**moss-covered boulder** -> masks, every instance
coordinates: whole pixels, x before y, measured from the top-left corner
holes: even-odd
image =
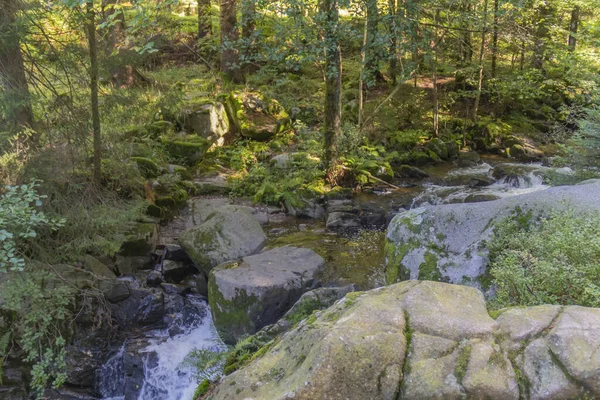
[[[156,162],[151,159],[144,157],[132,157],[129,159],[133,162],[135,162],[141,174],[146,178],[154,178],[159,175],[160,169]]]
[[[600,395],[600,358],[597,350],[600,345],[600,309],[573,307],[540,310],[535,308],[502,310],[500,318],[495,320],[489,316],[482,293],[473,288],[426,281],[410,281],[362,293],[351,293],[327,310],[314,313],[295,328],[260,350],[249,364],[225,377],[207,398],[213,400],[236,399],[273,400],[293,399],[300,400],[327,399],[336,400],[446,399],[473,398],[514,399],[595,398]],[[506,313],[512,313],[511,318],[501,318]]]
[[[248,92],[234,91],[227,97],[225,102],[227,110],[233,129],[244,137],[255,140],[263,141],[268,140],[277,134],[285,131],[291,128],[291,122],[288,114],[277,100],[271,99],[258,92]]]
[[[156,247],[158,239],[158,225],[153,222],[141,222],[137,223],[133,223],[128,229],[126,235],[126,239],[122,244],[119,254],[123,256],[146,256],[152,254]]]
[[[460,284],[472,285],[487,290],[486,273],[489,261],[489,253],[485,242],[493,235],[494,223],[518,212],[524,215],[531,211],[534,216],[554,210],[574,209],[578,212],[600,211],[600,203],[597,199],[600,194],[600,184],[592,182],[587,185],[555,187],[542,191],[491,201],[463,204],[451,204],[418,208],[397,214],[391,222],[387,231],[386,254],[387,259],[386,272],[387,282],[391,284],[401,280],[414,279],[443,281]]]
[[[179,238],[179,243],[199,270],[207,274],[217,265],[256,253],[261,250],[265,243],[267,238],[258,220],[242,207],[228,205],[217,208],[207,216],[205,222],[182,233]]]
[[[209,278],[209,300],[215,324],[223,339],[228,343],[234,343],[244,335],[253,334],[266,325],[273,324],[287,312],[302,295],[315,284],[315,276],[326,262],[312,250],[293,247],[282,247],[244,258],[240,261],[231,262],[220,265],[211,271]]]
[[[211,143],[221,146],[225,143],[225,136],[229,133],[230,129],[229,121],[225,107],[222,103],[206,99],[197,99],[193,98],[183,103],[179,118],[180,123],[186,132],[195,134],[207,140]]]
[[[203,156],[209,148],[211,144],[207,139],[197,136],[179,135],[162,136],[161,141],[167,154],[175,161],[188,165],[193,165],[202,159]]]

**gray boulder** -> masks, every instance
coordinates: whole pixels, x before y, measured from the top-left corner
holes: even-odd
[[[207,101],[206,102],[195,103],[191,102],[185,105],[181,112],[180,118],[182,119],[184,130],[202,137],[219,146],[224,144],[226,135],[230,129],[229,122],[225,108],[223,104],[218,102],[211,102]]]
[[[254,357],[252,362],[222,379],[212,394],[211,400],[234,399],[273,400],[287,399],[374,400],[451,398],[472,398],[514,399],[597,398],[600,394],[600,335],[600,310],[580,307],[503,309],[497,322],[488,315],[483,294],[474,288],[428,281],[409,281],[364,293],[351,293],[327,310],[318,312],[259,351],[263,355]],[[507,312],[513,315],[502,318]]]
[[[325,260],[311,250],[293,247],[280,247],[257,255],[245,257],[240,261],[223,264],[211,271],[209,278],[209,300],[216,327],[222,334],[223,339],[229,343],[235,343],[236,339],[248,334],[253,334],[266,325],[273,324],[285,314],[303,294],[314,286],[317,272],[324,266]]]
[[[533,215],[572,208],[577,212],[600,210],[600,184],[593,182],[587,185],[554,187],[547,190],[483,203],[455,204],[423,207],[404,212],[395,216],[387,230],[386,254],[387,258],[386,277],[388,283],[411,279],[434,280],[460,284],[466,284],[481,288],[481,278],[486,272],[489,261],[489,253],[485,243],[492,235],[494,228],[494,223],[518,212],[525,214],[531,211]]]
[[[180,244],[200,271],[208,274],[212,268],[222,263],[253,254],[261,250],[265,243],[267,238],[259,222],[245,209],[235,206],[224,206],[216,209],[208,215],[205,222],[182,233],[178,240]]]

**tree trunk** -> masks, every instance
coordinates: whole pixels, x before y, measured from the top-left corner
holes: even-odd
[[[390,30],[391,39],[390,42],[390,55],[389,72],[392,80],[392,84],[395,85],[398,73],[398,60],[400,59],[400,55],[398,46],[399,26],[399,9],[398,0],[389,0],[388,4],[389,6]]]
[[[95,16],[93,5],[93,0],[89,0],[86,4],[87,22],[87,28],[90,62],[90,81],[91,103],[94,153],[93,154],[93,179],[96,184],[101,184],[101,132],[100,117],[98,97],[98,63],[96,35]]]
[[[569,33],[568,44],[570,52],[574,52],[576,48],[577,40],[576,36],[578,31],[579,22],[580,14],[580,10],[579,6],[575,6],[572,11],[571,16],[569,27]]]
[[[550,5],[541,5],[538,12],[534,44],[534,48],[533,67],[540,70],[544,71],[544,63],[546,56],[546,42],[549,38],[550,29],[549,28],[551,21],[550,20],[552,16],[553,10]]]
[[[432,82],[433,110],[433,125],[434,137],[439,137],[439,104],[438,81],[437,66],[438,68],[438,58],[437,49],[440,40],[437,26],[439,19],[440,12],[438,8],[435,14],[434,23],[436,26],[434,29],[434,41],[432,42],[431,49],[432,53],[431,58]]]
[[[364,79],[365,75],[365,52],[367,44],[367,32],[368,28],[366,18],[365,20],[363,34],[363,45],[361,51],[361,67],[359,77],[359,82],[358,105],[358,126],[361,130],[363,126],[365,91]]]
[[[473,55],[471,22],[466,18],[463,23],[463,32],[461,36],[460,34],[462,44],[461,47],[461,60],[464,66],[465,65],[471,64]],[[465,16],[470,15],[472,10],[472,6],[469,1],[462,7]]]
[[[477,117],[481,96],[483,83],[484,71],[484,63],[483,65],[485,46],[485,42],[487,30],[488,0],[484,0],[483,20],[482,25],[482,31],[481,44],[479,58],[479,79],[478,88],[475,100],[472,119],[475,123],[477,121]]]
[[[494,0],[494,24],[493,28],[492,51],[492,57],[491,74],[494,79],[496,77],[497,63],[498,50],[499,28],[498,24],[499,18],[499,0]]]
[[[211,11],[211,0],[198,0],[197,3],[198,25],[198,38],[201,39],[206,37],[212,34],[212,28],[210,11]]]
[[[379,56],[377,53],[376,43],[377,39],[379,14],[377,0],[366,0],[366,22],[367,28],[366,48],[364,49],[365,55],[364,82],[368,88],[375,86],[380,74],[379,67]]]
[[[5,99],[10,106],[10,121],[12,128],[17,129],[33,125],[34,119],[31,104],[31,100],[20,44],[20,37],[15,22],[16,5],[14,0],[2,0],[0,10],[0,33],[2,37],[0,44],[0,72]]]
[[[254,34],[256,27],[256,0],[242,0],[242,28],[243,50],[244,50],[243,57],[243,62],[245,65],[245,69],[248,73],[252,73],[257,68],[254,68],[255,56],[255,38]]]
[[[243,83],[244,77],[240,65],[239,53],[237,49],[239,34],[237,27],[237,0],[221,0],[220,18],[221,28],[221,46],[222,50],[221,61],[221,69],[228,77],[232,81],[236,83]]]
[[[337,142],[341,126],[341,91],[342,63],[341,50],[339,40],[339,19],[338,0],[321,0],[321,11],[324,16],[324,29],[325,61],[326,65],[324,121],[325,157],[325,166],[327,170],[334,164],[337,157]]]

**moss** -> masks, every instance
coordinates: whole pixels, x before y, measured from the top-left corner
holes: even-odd
[[[215,325],[225,343],[234,344],[237,338],[241,337],[246,334],[253,333],[257,330],[251,317],[260,303],[257,297],[252,295],[248,295],[245,290],[238,291],[235,297],[230,300],[224,298],[219,290],[215,280],[214,269],[209,276],[208,292],[209,302]]]
[[[289,322],[294,325],[307,318],[315,311],[323,308],[323,304],[319,300],[315,298],[310,299],[302,302],[296,309],[293,313],[285,317],[285,320]]]
[[[466,344],[465,346],[460,349],[455,368],[455,377],[457,378],[458,382],[462,384],[463,379],[466,374],[470,358],[472,347],[470,344]]]
[[[199,384],[194,393],[193,399],[195,400],[204,395],[208,392],[211,385],[210,381],[206,379]]]
[[[130,160],[136,163],[141,174],[146,178],[153,178],[158,176],[159,172],[159,166],[152,160],[148,158],[142,157],[131,157]]]
[[[188,165],[192,165],[199,161],[208,149],[210,147],[210,143],[206,139],[196,136],[161,136],[161,141],[168,155],[173,159],[184,163]]]
[[[396,245],[392,242],[388,240],[385,245],[386,265],[386,283],[391,284],[401,281],[410,279],[410,272],[402,263],[403,259],[410,251],[420,247],[419,243],[416,239],[412,239],[407,243]]]
[[[157,224],[153,223],[136,223],[129,227],[129,230],[126,235],[126,239],[121,246],[120,254],[124,256],[144,256],[152,252],[156,243],[157,233],[158,235]]]
[[[442,281],[442,276],[438,268],[438,256],[431,251],[427,251],[424,256],[425,261],[420,265],[419,270],[419,279],[421,280]]]

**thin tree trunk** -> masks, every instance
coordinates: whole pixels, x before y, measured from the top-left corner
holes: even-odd
[[[487,28],[488,1],[489,0],[484,0],[483,20],[482,25],[482,31],[481,44],[479,58],[479,77],[478,88],[475,100],[472,119],[475,123],[477,121],[477,117],[481,96],[483,83],[484,71],[484,59],[485,43]]]
[[[379,14],[377,0],[366,0],[366,8],[367,12],[366,17],[367,33],[365,53],[365,59],[364,80],[367,87],[373,87],[376,83],[380,74],[379,67],[379,58],[376,46],[378,27]]]
[[[389,0],[388,5],[389,3],[390,30],[391,38],[390,45],[391,49],[390,50],[391,56],[390,61],[389,72],[392,80],[392,84],[395,85],[398,73],[397,66],[399,58],[400,58],[398,44],[398,37],[399,31],[398,27],[399,7],[396,0]]]
[[[256,27],[256,0],[242,0],[242,35],[244,52],[243,56],[245,65],[245,70],[249,73],[254,72],[253,64],[255,56],[255,51],[254,34]]]
[[[434,23],[436,26],[434,36],[434,42],[432,42],[432,56],[431,60],[432,78],[433,84],[432,88],[433,100],[433,123],[434,137],[439,137],[439,104],[438,81],[438,76],[437,72],[438,62],[437,47],[439,44],[440,39],[439,37],[437,25],[439,18],[440,12],[438,9],[435,14]]]
[[[220,18],[221,26],[221,46],[222,50],[221,61],[221,70],[227,75],[229,79],[236,83],[243,83],[244,77],[240,65],[239,53],[236,47],[239,37],[239,33],[237,27],[237,0],[221,0]]]
[[[365,57],[365,53],[367,42],[367,32],[368,28],[366,18],[364,25],[363,44],[361,51],[361,68],[359,76],[359,82],[358,105],[358,126],[361,130],[363,126],[364,108],[364,85],[365,65],[366,61]]]
[[[470,20],[466,19],[462,25],[464,30],[461,36],[462,45],[461,60],[464,65],[471,64],[472,60],[473,53],[472,42],[472,32]],[[464,15],[469,16],[472,10],[472,6],[469,1],[467,4],[462,7],[464,10]]]
[[[570,52],[574,52],[576,48],[577,40],[576,36],[578,31],[579,22],[580,14],[580,10],[579,6],[575,6],[572,11],[571,16],[569,27],[569,33],[568,44]]]
[[[197,0],[198,28],[198,38],[201,39],[206,37],[212,34],[212,28],[210,12],[211,10],[211,0]]]
[[[538,14],[534,45],[534,50],[533,67],[540,70],[544,71],[544,63],[546,56],[546,42],[549,38],[549,28],[551,21],[550,21],[553,11],[550,5],[541,5]]]
[[[496,77],[498,49],[499,29],[498,23],[499,19],[499,0],[494,0],[494,24],[493,29],[492,52],[492,57],[491,74],[494,79]]]
[[[324,36],[326,68],[325,91],[324,124],[325,154],[325,166],[327,170],[334,164],[337,157],[337,142],[341,126],[341,91],[342,61],[340,44],[339,39],[339,19],[338,0],[321,0],[321,11],[324,15]]]
[[[525,39],[523,39],[521,40],[520,59],[520,71],[522,72],[524,71],[525,57]]]
[[[13,0],[2,0],[0,10],[0,33],[2,36],[2,40],[0,44],[0,73],[7,103],[11,105],[11,117],[12,128],[16,129],[33,126],[34,118],[31,103],[31,99],[21,50],[19,33],[15,24],[16,2]]]
[[[89,48],[90,64],[90,84],[93,134],[93,146],[94,150],[93,159],[93,179],[96,184],[101,184],[101,132],[100,117],[98,97],[98,68],[97,45],[96,37],[95,14],[93,6],[93,0],[89,0],[86,4],[87,20],[87,28]]]

